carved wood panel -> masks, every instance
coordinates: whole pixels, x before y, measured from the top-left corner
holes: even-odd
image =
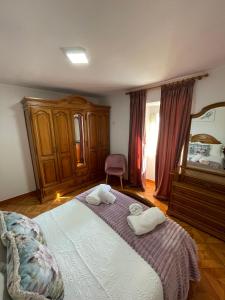
[[[55,141],[53,126],[51,110],[46,108],[33,108],[32,111],[33,126],[34,134],[36,142],[36,148],[40,165],[40,169],[42,181],[43,186],[45,186],[57,183],[59,180],[57,164],[56,148]]]
[[[106,113],[102,114],[99,114],[99,120],[98,118],[99,125],[98,125],[100,130],[99,131],[99,171],[102,173],[104,173],[105,160],[109,153],[109,115]]]
[[[92,112],[88,112],[87,116],[88,128],[88,135],[89,145],[89,149],[93,149],[93,150],[98,148],[98,136],[99,132],[98,123],[98,117],[97,113]]]
[[[73,176],[73,161],[72,140],[71,123],[69,111],[65,110],[53,110],[54,122],[55,133],[56,139],[57,150],[58,164],[59,162],[60,177],[61,181],[63,181],[69,179]]]
[[[221,142],[216,139],[216,138],[211,135],[207,134],[197,134],[192,136],[191,135],[191,140],[189,141],[194,142],[199,142],[207,144],[221,144]]]
[[[42,168],[44,176],[43,175],[44,181],[44,185],[46,185],[53,184],[57,182],[57,175],[56,168],[57,168],[56,164],[55,159],[47,159],[42,161]]]
[[[87,118],[88,126],[89,148],[90,165],[93,170],[95,170],[95,173],[102,175],[104,174],[104,170],[105,160],[107,156],[109,153],[109,115],[106,113],[90,112],[92,113],[88,113],[88,120]]]
[[[35,110],[32,111],[34,111],[34,115],[33,115],[36,134],[39,154],[42,156],[46,156],[54,154],[55,147],[54,138],[54,134],[52,129],[52,125],[51,110],[45,109],[37,110],[39,109]]]
[[[109,115],[106,113],[101,113],[103,114],[99,114],[99,143],[102,148],[108,149],[109,145]]]

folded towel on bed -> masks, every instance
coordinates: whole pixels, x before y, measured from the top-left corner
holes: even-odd
[[[100,188],[98,193],[98,197],[99,196],[102,203],[111,204],[113,204],[115,202],[116,198],[110,191],[107,191],[101,188]]]
[[[134,203],[129,206],[129,210],[131,214],[131,215],[135,215],[137,216],[141,214],[142,214],[143,210],[143,207],[138,203]]]
[[[101,203],[112,203],[116,200],[112,198],[116,197],[111,193],[109,192],[111,189],[111,185],[101,184],[97,186],[91,193],[87,195],[86,200],[89,204],[98,205]]]
[[[164,213],[163,214],[159,208],[154,207],[146,210],[141,214],[139,215],[129,215],[127,218],[128,225],[129,225],[136,235],[141,235],[147,233],[151,231],[158,225],[162,223],[166,220]]]

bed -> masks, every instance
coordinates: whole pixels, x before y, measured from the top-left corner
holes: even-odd
[[[84,200],[86,195],[92,190],[89,190],[63,205],[42,214],[35,218],[44,233],[48,246],[54,255],[62,273],[65,291],[65,300],[81,300],[92,299],[105,300],[109,299],[114,300],[164,300],[162,299],[180,300],[179,295],[179,290],[175,288],[176,284],[171,277],[169,272],[173,272],[173,268],[178,265],[175,261],[179,261],[179,248],[183,247],[182,254],[184,256],[179,267],[179,285],[184,279],[185,293],[187,293],[187,280],[195,278],[199,279],[197,266],[192,267],[197,261],[196,256],[191,259],[186,240],[190,241],[190,244],[194,251],[196,250],[191,238],[178,224],[174,225],[176,229],[173,233],[173,238],[169,238],[171,251],[168,251],[166,260],[170,260],[167,272],[170,278],[167,283],[170,296],[165,293],[165,282],[162,281],[161,274],[156,272],[154,268],[132,247],[129,245],[130,241],[123,238],[123,234],[115,231],[104,219],[104,216],[111,215],[114,210],[113,205],[101,205],[95,211],[86,205]],[[119,206],[122,212],[129,204],[138,201],[117,191],[111,190],[117,198],[117,210]],[[153,252],[158,252],[160,247],[166,247],[165,239],[159,239],[160,235],[160,231],[166,230],[170,227],[161,227],[152,234],[159,237],[157,243],[161,242],[159,247],[151,248],[155,251],[149,250],[148,256],[155,257]],[[129,234],[133,237],[131,243],[135,244],[144,242],[144,238]],[[180,234],[186,238],[180,244],[175,243],[179,238]],[[165,236],[169,236],[170,232],[165,232]],[[121,223],[119,216],[116,222]],[[196,274],[188,274],[194,270]],[[182,275],[187,273],[190,278]],[[2,299],[6,300],[7,298],[5,294]],[[175,222],[168,220],[169,224]],[[163,269],[164,265],[158,266]],[[183,294],[184,299],[188,296]]]
[[[209,168],[217,170],[224,170],[225,166],[224,145],[214,137],[212,135],[204,134],[199,134],[191,136],[189,143],[188,156],[187,158],[189,167],[190,166],[206,168]]]

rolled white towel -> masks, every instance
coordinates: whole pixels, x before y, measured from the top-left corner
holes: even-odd
[[[101,191],[108,192],[111,190],[111,186],[109,185],[103,184],[101,184],[97,186],[96,187],[91,193],[86,196],[86,201],[90,204],[95,205],[99,205],[102,201],[99,195],[100,190]]]
[[[131,214],[132,215],[136,215],[136,216],[140,215],[143,211],[143,207],[138,203],[134,203],[129,206],[129,210]]]
[[[128,224],[132,230],[133,230],[136,235],[141,235],[147,233],[151,231],[158,225],[164,222],[166,219],[165,215],[157,207],[153,207],[146,210],[140,215],[136,216],[137,215],[129,215],[127,218]]]
[[[111,186],[107,184],[99,184],[97,187],[97,188],[105,191],[108,192],[111,190]]]
[[[95,205],[99,205],[101,202],[101,200],[99,196],[98,195],[98,191],[95,190],[93,191],[89,194],[86,196],[86,202],[88,202],[90,204]]]
[[[116,198],[111,192],[107,191],[104,191],[106,190],[100,188],[98,194],[98,195],[100,198],[101,202],[105,203],[106,204],[113,204],[115,202]]]

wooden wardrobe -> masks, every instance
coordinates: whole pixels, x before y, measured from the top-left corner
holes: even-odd
[[[104,167],[105,159],[109,153],[109,107],[92,104],[82,97],[76,96],[72,96],[58,100],[50,100],[31,98],[24,98],[22,102],[24,110],[31,153],[37,189],[38,194],[40,201],[54,199],[58,195],[62,195],[95,181],[102,179],[104,176]]]

